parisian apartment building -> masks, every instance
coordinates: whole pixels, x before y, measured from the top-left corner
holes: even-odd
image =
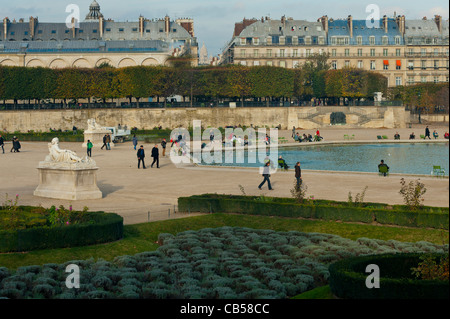
[[[116,67],[124,67],[142,65],[166,65],[168,57],[188,55],[194,57],[191,62],[194,66],[198,64],[198,49],[197,40],[194,33],[194,21],[190,18],[172,19],[168,16],[158,19],[149,19],[141,16],[135,21],[116,21],[104,18],[99,4],[94,0],[89,7],[89,12],[82,21],[72,20],[68,27],[67,23],[42,22],[36,17],[31,17],[27,19],[12,20],[5,18],[0,23],[0,65],[13,66],[60,68],[69,67],[91,68],[106,64]]]
[[[238,64],[250,66],[260,65],[295,68],[306,62],[308,58],[317,53],[326,53],[330,56],[328,61],[332,69],[338,69],[349,67],[375,71],[387,77],[389,86],[408,85],[419,83],[432,82],[436,83],[449,82],[449,21],[444,21],[441,16],[436,15],[433,19],[409,20],[399,15],[392,18],[385,16],[377,21],[356,20],[349,16],[345,19],[334,19],[323,16],[314,22],[283,17],[279,21],[265,17],[258,19],[247,19],[235,24],[233,36],[221,54],[220,64]]]

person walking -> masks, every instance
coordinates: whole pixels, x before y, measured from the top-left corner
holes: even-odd
[[[105,146],[107,150],[107,144],[106,143],[107,137],[106,133],[103,138],[103,144],[101,148],[102,150]]]
[[[267,180],[269,190],[273,190],[272,185],[271,187],[270,176],[270,160],[268,163],[267,161],[263,169],[263,173],[262,175],[264,178],[260,185],[258,187],[261,191],[261,188],[265,183]]]
[[[11,152],[20,152],[19,150],[21,147],[20,143],[17,137],[15,135],[12,140],[12,147],[10,151]]]
[[[87,142],[87,155],[88,157],[92,157],[92,151],[93,145],[91,141],[89,139]]]
[[[145,156],[145,153],[143,145],[142,144],[137,152],[138,164],[138,170],[140,167],[141,160],[142,161],[143,169],[146,169],[144,160]]]
[[[163,151],[162,156],[165,157],[166,146],[167,144],[165,137],[161,143],[161,144]]]
[[[428,127],[429,126],[426,126],[425,133],[425,138],[429,137],[427,138],[431,139],[430,135],[430,131]]]
[[[133,147],[134,145],[134,150],[136,150],[137,146],[138,140],[135,134],[132,139]]]
[[[4,140],[1,134],[0,137],[0,146],[2,149],[3,155],[5,153],[4,148]]]
[[[110,144],[111,142],[111,137],[109,133],[106,137],[106,148],[107,150],[111,150]]]
[[[301,171],[300,162],[297,162],[295,166],[295,177],[297,181],[297,182],[296,186],[298,190],[302,183]]]
[[[155,161],[158,169],[159,167],[159,151],[157,143],[153,148],[152,150],[151,157],[153,157],[153,161],[151,165],[151,168],[153,168],[153,166],[155,163]]]

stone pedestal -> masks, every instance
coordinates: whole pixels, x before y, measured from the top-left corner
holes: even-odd
[[[85,131],[84,134],[84,142],[82,146],[84,148],[88,147],[87,146],[87,142],[89,139],[92,143],[94,149],[98,149],[102,147],[103,143],[103,137],[108,134],[111,136],[111,140],[110,145],[111,148],[114,147],[114,143],[112,141],[112,132],[109,130],[98,130],[94,131]]]
[[[97,186],[97,178],[96,173],[98,169],[97,167],[92,168],[62,167],[55,168],[51,167],[43,167],[38,167],[39,173],[39,185],[34,192],[35,196],[45,197],[58,199],[71,200],[81,200],[98,199],[102,198],[102,193]]]

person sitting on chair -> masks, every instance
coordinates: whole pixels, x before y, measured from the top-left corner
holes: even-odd
[[[380,164],[378,166],[379,171],[383,176],[387,176],[387,174],[389,170],[389,166],[387,166],[384,162],[384,160],[381,160]]]
[[[285,161],[280,154],[278,161],[278,163],[280,167],[281,168],[285,170],[288,170],[289,166],[287,165]]]
[[[449,139],[449,133],[447,132],[445,132],[444,137],[445,139]]]
[[[398,132],[397,131],[395,135],[394,136],[395,141],[396,140],[400,140],[400,136]]]
[[[434,130],[433,135],[434,138],[437,139],[439,135],[438,134],[436,131],[437,130]]]
[[[410,135],[409,139],[411,140],[415,139],[415,135],[413,131]]]

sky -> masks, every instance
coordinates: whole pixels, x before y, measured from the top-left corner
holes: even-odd
[[[101,7],[101,11],[105,18],[110,18],[116,21],[137,21],[140,15],[150,19],[156,19],[163,18],[166,14],[173,20],[180,18],[194,18],[194,30],[199,46],[205,45],[210,56],[214,56],[220,53],[233,36],[234,24],[241,21],[245,18],[249,19],[254,18],[258,19],[267,16],[278,21],[283,15],[295,19],[313,21],[324,15],[334,19],[347,18],[350,14],[355,19],[366,19],[372,12],[366,12],[367,5],[374,4],[378,6],[381,16],[393,17],[394,13],[404,15],[408,19],[421,19],[425,16],[430,19],[437,14],[441,15],[445,20],[449,18],[449,4],[447,0],[372,0],[366,1],[362,0],[318,0],[314,1],[290,0],[187,0],[152,1],[148,0],[97,0]],[[7,16],[10,20],[24,18],[27,22],[30,16],[38,17],[40,22],[65,22],[70,13],[66,12],[66,7],[72,4],[79,6],[82,22],[88,11],[92,0],[0,0],[0,20]]]

